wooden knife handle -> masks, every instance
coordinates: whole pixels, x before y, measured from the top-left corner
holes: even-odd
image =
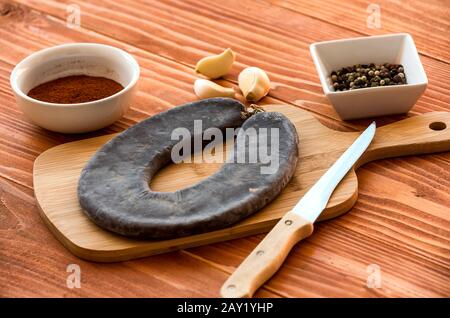
[[[311,235],[313,231],[313,224],[309,221],[304,219],[291,211],[284,216],[266,236],[235,271],[224,284],[221,289],[221,296],[227,298],[244,298],[251,297],[255,291],[271,277],[280,267],[294,245],[301,240]]]

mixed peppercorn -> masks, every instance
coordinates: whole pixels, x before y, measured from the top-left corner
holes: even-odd
[[[400,64],[392,64],[386,63],[382,65],[376,65],[372,63],[370,64],[355,64],[357,65],[342,68],[336,71],[331,72],[331,79],[333,88],[337,91],[343,91],[361,88],[407,84],[403,66]]]

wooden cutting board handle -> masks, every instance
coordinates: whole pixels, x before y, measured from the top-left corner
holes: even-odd
[[[450,150],[450,112],[433,112],[411,117],[400,121],[377,128],[376,135],[369,148],[357,163],[356,167],[371,161],[385,158],[410,155],[432,153],[446,151]]]

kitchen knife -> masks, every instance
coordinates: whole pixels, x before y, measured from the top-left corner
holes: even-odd
[[[291,211],[286,214],[282,218],[235,271],[224,284],[221,289],[221,297],[233,298],[251,297],[256,290],[278,270],[294,245],[301,240],[311,235],[313,231],[313,224],[325,208],[335,188],[343,178],[354,165],[370,144],[375,134],[376,126],[374,121],[353,143],[318,181],[308,191],[300,200]]]

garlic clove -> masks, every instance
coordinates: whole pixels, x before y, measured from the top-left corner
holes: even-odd
[[[208,56],[200,60],[196,65],[195,71],[212,79],[216,79],[225,75],[230,71],[233,63],[234,63],[236,55],[229,47],[225,51],[218,55]]]
[[[246,100],[255,102],[267,95],[270,89],[270,80],[268,76],[262,69],[255,67],[247,67],[239,74],[238,79],[239,88],[240,88]]]
[[[221,86],[211,81],[203,79],[197,79],[194,84],[194,91],[197,96],[201,99],[211,98],[216,97],[226,97],[235,98],[235,92],[233,88],[229,88]]]

